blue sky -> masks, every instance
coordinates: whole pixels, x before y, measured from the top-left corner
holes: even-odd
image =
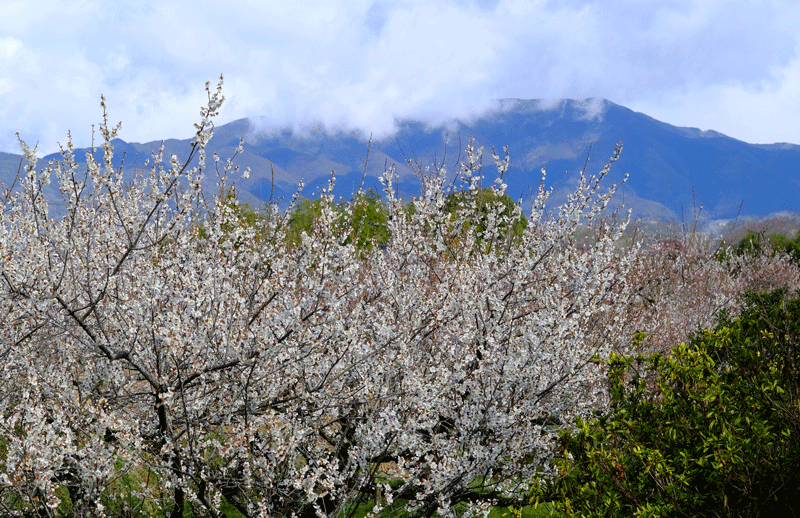
[[[319,122],[333,129],[355,129],[380,136],[391,134],[396,119],[411,117],[435,121],[478,114],[498,98],[572,98],[603,97],[672,124],[716,130],[751,143],[800,142],[800,3],[793,1],[648,0],[588,1],[505,0],[369,1],[238,1],[234,3],[201,0],[168,2],[89,0],[0,0],[0,151],[19,153],[15,132],[44,152],[56,151],[70,129],[77,146],[89,145],[92,125],[101,120],[100,93],[106,94],[111,121],[123,121],[121,139],[138,142],[191,135],[204,99],[204,84],[224,74],[226,102],[218,122],[253,116],[267,129],[287,125],[299,130]]]

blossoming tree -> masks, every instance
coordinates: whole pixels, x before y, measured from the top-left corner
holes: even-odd
[[[375,511],[400,504],[413,516],[444,515],[525,501],[527,485],[551,454],[552,427],[592,408],[603,398],[602,374],[589,359],[625,342],[618,331],[627,296],[626,275],[634,251],[614,248],[626,222],[601,226],[590,244],[576,242],[576,231],[597,221],[612,195],[598,186],[608,169],[582,179],[565,205],[550,213],[545,205],[550,191],[540,188],[520,237],[500,230],[522,217],[519,208],[480,206],[480,224],[471,224],[481,177],[481,150],[470,145],[460,171],[464,191],[455,217],[443,208],[448,191],[443,170],[419,171],[423,190],[410,203],[397,197],[392,169],[383,176],[389,236],[385,246],[357,249],[336,230],[342,211],[325,192],[314,228],[294,241],[285,237],[290,214],[269,206],[257,226],[244,222],[236,195],[232,162],[206,164],[205,148],[213,132],[213,120],[223,101],[221,82],[211,90],[187,162],[155,154],[145,168],[129,177],[112,166],[114,128],[102,122],[104,160],[77,164],[70,141],[58,161],[37,172],[35,151],[21,143],[28,162],[20,189],[5,193],[0,225],[0,513],[7,516],[185,516],[219,516],[236,511],[244,516],[340,516],[377,494]],[[58,183],[65,205],[64,217],[53,216],[41,191],[51,180]],[[502,198],[508,158],[494,157],[501,178],[491,188]],[[217,193],[200,186],[205,174],[219,175]]]

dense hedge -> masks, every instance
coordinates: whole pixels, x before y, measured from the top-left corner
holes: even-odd
[[[766,293],[748,293],[746,309],[735,321],[722,314],[716,328],[699,333],[687,343],[674,347],[671,354],[625,356],[613,354],[607,362],[611,407],[607,414],[578,423],[577,430],[564,432],[559,439],[563,454],[558,477],[548,488],[549,497],[559,502],[560,510],[570,516],[791,516],[799,510],[800,469],[800,374],[798,370],[800,327],[800,298],[787,299],[787,289]]]

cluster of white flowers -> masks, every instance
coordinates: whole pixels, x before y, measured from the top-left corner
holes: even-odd
[[[161,153],[154,154],[149,170],[125,179],[111,164],[114,134],[103,120],[103,164],[87,155],[88,171],[81,173],[68,144],[62,160],[36,175],[34,153],[22,144],[31,165],[20,192],[6,197],[0,219],[0,437],[5,452],[0,459],[0,515],[23,516],[62,505],[89,516],[161,511],[171,516],[220,516],[223,500],[246,516],[337,515],[380,491],[374,512],[401,499],[415,516],[449,515],[457,503],[487,513],[491,503],[525,503],[525,489],[552,453],[552,429],[591,409],[602,397],[601,369],[589,360],[620,344],[622,314],[628,301],[626,277],[636,250],[614,247],[626,224],[604,225],[588,245],[575,240],[579,228],[591,228],[611,194],[599,191],[599,178],[583,178],[568,203],[553,214],[544,210],[549,191],[540,189],[527,225],[514,240],[499,229],[522,217],[518,207],[511,213],[492,203],[479,231],[469,220],[475,213],[481,151],[470,146],[460,174],[468,186],[455,218],[441,210],[447,193],[444,170],[420,172],[423,190],[409,205],[392,190],[393,171],[383,176],[390,239],[384,246],[358,250],[335,232],[334,198],[325,193],[315,230],[294,245],[285,236],[289,215],[272,208],[256,227],[245,222],[228,180],[231,161],[220,172],[220,191],[208,199],[199,184],[203,165],[193,170],[173,157],[166,171]],[[222,100],[220,84],[203,110],[192,152],[203,156]],[[67,210],[64,218],[51,218],[40,187],[52,173],[58,180]],[[502,180],[491,187],[498,196],[505,194]],[[502,174],[509,161],[494,157]]]

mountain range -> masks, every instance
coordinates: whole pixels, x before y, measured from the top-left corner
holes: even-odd
[[[243,152],[233,162],[251,170],[250,178],[237,180],[237,188],[249,204],[274,199],[289,200],[301,179],[307,184],[302,193],[310,197],[328,183],[332,171],[336,171],[335,195],[349,198],[364,178],[363,187],[382,192],[378,177],[390,166],[396,167],[401,192],[417,194],[419,186],[411,165],[427,166],[444,165],[451,179],[471,138],[484,147],[485,186],[493,181],[495,174],[491,146],[501,154],[507,145],[511,165],[504,179],[511,197],[528,202],[541,183],[541,167],[547,168],[546,187],[554,185],[554,204],[571,192],[584,165],[590,175],[600,171],[620,140],[623,144],[622,156],[612,167],[606,186],[630,177],[615,199],[641,218],[678,220],[701,205],[706,216],[716,219],[733,218],[740,215],[761,216],[784,211],[800,213],[800,146],[786,143],[763,145],[745,143],[714,131],[673,126],[603,99],[544,101],[539,100],[500,100],[493,109],[477,117],[434,125],[412,120],[398,121],[395,135],[375,140],[356,132],[332,131],[319,127],[296,132],[288,129],[271,129],[257,118],[241,119],[217,127],[208,148],[210,157],[215,152],[224,160],[233,155],[240,138],[244,138]],[[115,165],[128,169],[141,166],[162,143],[129,143],[118,139],[114,140]],[[0,182],[10,186],[19,167],[21,155],[0,153]],[[165,155],[188,156],[191,140],[164,139]],[[61,157],[57,154],[45,156],[40,164]],[[48,195],[54,202],[60,197],[54,188]],[[83,160],[86,150],[76,150],[76,157]],[[214,175],[209,171],[205,181],[215,183]]]

